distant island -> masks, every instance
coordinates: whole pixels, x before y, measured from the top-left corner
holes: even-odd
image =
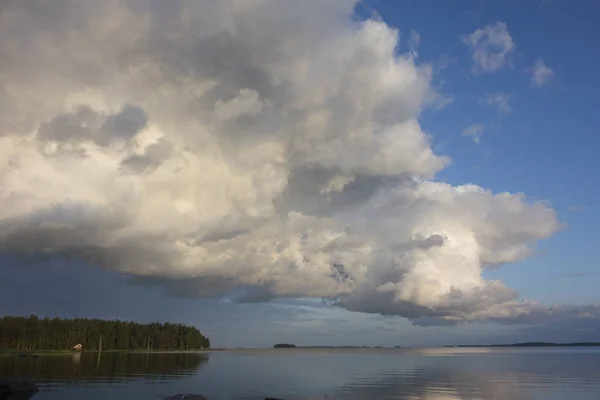
[[[282,343],[280,344],[275,344],[272,348],[287,348],[310,349],[369,349],[373,348],[378,349],[382,349],[386,347],[381,346],[377,346],[371,347],[367,346],[345,345],[336,346],[326,345],[300,346],[293,344],[288,344]],[[401,348],[401,346],[394,346],[394,348]],[[387,347],[390,348],[392,347]]]
[[[284,344],[276,344],[272,347],[277,348],[296,348],[296,345],[292,344],[288,344],[282,343]]]
[[[0,350],[73,350],[80,351],[90,350],[94,351],[151,350],[201,350],[210,348],[210,340],[194,327],[181,324],[163,323],[153,323],[143,324],[125,321],[78,318],[74,319],[46,318],[41,319],[34,315],[27,317],[15,317],[9,316],[0,318]]]

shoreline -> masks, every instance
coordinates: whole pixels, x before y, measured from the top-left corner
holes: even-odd
[[[128,350],[104,350],[100,351],[96,350],[85,350],[81,351],[65,350],[10,350],[0,350],[0,355],[18,355],[31,356],[54,355],[69,355],[87,353],[114,353],[137,354],[157,354],[180,353],[208,353],[222,350],[136,350],[132,351]]]
[[[83,350],[79,352],[68,349],[60,350],[32,350],[4,349],[0,350],[0,355],[33,356],[68,355],[87,353],[113,353],[136,354],[168,354],[172,353],[181,354],[189,353],[191,354],[244,351],[276,351],[313,350],[404,350],[441,349],[495,348],[542,348],[565,347],[600,347],[600,342],[566,343],[557,343],[529,342],[527,343],[503,344],[477,345],[451,345],[428,347],[403,347],[397,346],[391,347],[375,346],[371,347],[367,346],[305,346],[283,347],[278,348],[270,347],[258,347],[214,348],[209,349],[187,350],[168,349],[152,350],[143,349],[135,350]]]

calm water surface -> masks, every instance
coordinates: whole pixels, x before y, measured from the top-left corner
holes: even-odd
[[[198,354],[192,353],[142,354],[112,353],[87,353],[71,355],[53,355],[28,358],[0,355],[0,376],[27,376],[36,380],[41,389],[31,400],[98,399],[158,399],[178,393],[201,393],[210,400],[227,399],[262,399],[267,396],[289,399],[346,399],[456,400],[461,399],[512,400],[600,400],[600,348],[473,348],[469,349],[425,349],[305,350],[301,349],[245,350]]]

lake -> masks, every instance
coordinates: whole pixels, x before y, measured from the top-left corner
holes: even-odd
[[[31,400],[88,399],[159,399],[179,393],[199,393],[211,400],[240,399],[264,399],[267,395],[291,400],[310,399],[345,400],[368,399],[439,400],[475,399],[496,400],[600,400],[600,348],[555,348],[447,348],[425,349],[302,349],[236,350],[207,353],[90,353],[40,356],[36,358],[0,355],[0,376],[25,376],[33,378],[41,389]]]

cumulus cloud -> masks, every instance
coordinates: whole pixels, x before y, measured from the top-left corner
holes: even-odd
[[[480,142],[481,136],[483,133],[484,129],[483,125],[479,124],[474,124],[466,128],[462,131],[462,135],[466,137],[470,137],[474,142],[474,143],[479,144]]]
[[[510,95],[502,92],[497,93],[492,93],[485,96],[479,99],[480,104],[483,104],[496,109],[498,113],[503,114],[507,114],[512,112],[512,109],[509,103],[510,101]]]
[[[502,22],[495,22],[497,23],[475,30],[473,33],[462,36],[463,42],[468,45],[471,50],[472,59],[473,63],[472,72],[476,74],[483,73],[492,73],[498,71],[508,63],[510,55],[513,53],[516,46],[509,32],[506,24]]]
[[[134,276],[137,283],[163,286],[173,296],[229,296],[240,301],[262,301],[277,297],[322,297],[350,310],[435,319],[440,323],[485,319],[509,319],[528,311],[540,313],[546,306],[517,302],[517,294],[501,282],[484,280],[482,271],[529,257],[537,241],[549,237],[561,227],[553,210],[543,203],[529,201],[523,194],[495,193],[474,185],[453,186],[432,179],[450,160],[431,151],[431,139],[421,128],[418,115],[441,95],[433,90],[431,66],[418,64],[413,56],[395,54],[399,33],[381,21],[353,19],[354,0],[274,1],[270,0],[202,2],[114,1],[59,0],[52,2],[7,2],[0,11],[0,57],[4,63],[0,82],[0,136],[0,252],[23,256],[71,258]],[[509,49],[479,61],[485,70],[496,69]],[[506,28],[476,33],[473,44],[489,41]]]
[[[532,83],[536,86],[543,86],[549,82],[555,76],[555,72],[549,67],[545,63],[542,58],[538,58],[533,67],[532,74]]]

